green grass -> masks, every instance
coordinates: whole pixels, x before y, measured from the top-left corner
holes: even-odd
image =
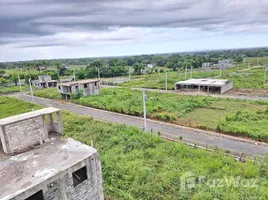
[[[243,134],[239,134],[239,136],[250,137],[257,140],[268,142],[268,135],[264,133],[268,131],[268,127],[264,126],[262,131],[254,134],[252,133],[251,129],[258,128],[260,123],[268,124],[268,118],[258,119],[256,123],[245,123],[241,121],[228,125],[228,129],[225,129],[221,126],[227,126],[227,124],[220,125],[222,124],[222,120],[228,115],[238,112],[247,112],[251,113],[264,112],[268,106],[268,102],[262,102],[228,99],[224,99],[201,96],[189,96],[173,94],[164,94],[151,92],[147,92],[148,99],[147,104],[147,117],[150,118],[185,126],[223,132],[232,135],[238,135],[236,130],[238,126],[243,126]],[[141,91],[137,91],[124,88],[110,89],[112,88],[102,88],[99,96],[90,96],[71,101],[77,104],[111,111],[136,116],[143,117],[142,96]],[[41,97],[55,99],[61,99],[55,88],[51,89],[41,90],[33,92],[35,95]],[[257,138],[256,135],[262,135]],[[266,112],[264,115],[268,115]]]
[[[172,199],[185,200],[190,199],[199,200],[223,199],[228,200],[249,199],[262,199],[264,200],[268,198],[268,166],[266,161],[255,165],[251,162],[243,163],[236,162],[231,158],[226,157],[219,153],[212,153],[188,147],[176,142],[171,142],[165,141],[156,136],[140,131],[136,128],[130,127],[123,125],[115,125],[93,120],[92,118],[79,116],[68,112],[63,112],[63,117],[65,134],[75,139],[88,144],[93,141],[96,148],[100,151],[105,199],[117,200],[118,199],[138,199],[155,200]],[[204,176],[208,180],[214,180],[226,177],[240,177],[240,179],[257,179],[258,188],[248,188],[238,185],[239,187],[223,185],[223,187],[209,187],[203,183],[198,184],[194,189],[181,190],[181,176],[187,172],[191,172],[198,176]],[[32,105],[13,98],[4,97],[0,97],[0,102],[1,118],[28,111]],[[19,106],[19,111],[14,109]],[[13,108],[13,111],[9,109]]]
[[[252,69],[248,71],[242,71],[234,74],[228,75],[224,75],[223,78],[226,79],[232,80],[234,84],[234,88],[255,88],[264,89],[268,89],[268,85],[264,85],[264,67],[260,68],[258,68]],[[267,82],[268,84],[268,73],[266,78]]]
[[[257,58],[247,58],[244,63],[236,64],[235,66],[225,70],[222,70],[222,77],[217,77],[232,80],[235,88],[259,88],[263,89],[264,88],[268,89],[268,85],[264,86],[263,84],[264,76],[264,68],[268,63],[268,57],[264,57],[259,59],[259,63],[261,68],[253,69],[246,71],[242,71],[250,67],[253,67],[257,65]],[[155,74],[151,74],[136,76],[134,76],[132,81],[126,83],[120,84],[122,86],[136,88],[164,89],[165,89],[165,73],[160,74],[156,73]],[[168,89],[173,90],[176,82],[185,80],[184,72],[168,72]],[[205,78],[219,76],[220,74],[219,70],[211,71],[202,71],[202,69],[194,69],[192,77],[195,78]],[[191,78],[190,70],[188,68],[187,79]],[[268,73],[267,75],[267,83],[268,81]]]
[[[20,92],[20,87],[18,86],[12,86],[8,87],[0,87],[0,94],[5,94],[17,92]],[[22,91],[24,91],[30,88],[28,87],[30,86],[24,85],[26,86],[22,86]]]
[[[33,92],[35,96],[46,98],[58,100],[61,99],[61,95],[58,93],[56,88],[46,88],[48,89],[43,89],[37,90]]]

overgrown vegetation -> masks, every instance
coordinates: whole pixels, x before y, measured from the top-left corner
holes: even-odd
[[[237,111],[236,113],[225,116],[223,120],[218,124],[218,129],[226,133],[232,133],[232,135],[243,136],[249,136],[255,139],[263,141],[268,141],[268,125],[267,127],[268,119],[268,106],[265,111],[252,112],[246,111]]]
[[[12,86],[8,87],[0,87],[0,94],[5,94],[17,92],[20,92],[20,87],[18,86]],[[22,91],[24,91],[30,88],[28,87],[30,86],[22,86]]]
[[[268,123],[267,112],[265,112],[268,102],[258,101],[251,101],[228,99],[224,99],[200,96],[185,96],[174,94],[164,94],[151,92],[147,92],[148,99],[147,104],[147,117],[163,121],[191,127],[223,132],[229,134],[242,136],[268,142],[267,132],[268,130]],[[106,88],[102,88],[99,96],[90,96],[77,99],[72,99],[71,101],[78,104],[125,114],[137,116],[143,116],[142,96],[141,92],[124,88],[110,89]],[[237,112],[247,112],[254,115],[254,113],[264,113],[253,122],[249,123],[233,120],[236,123],[229,123],[229,121],[224,121],[227,115],[231,115]],[[41,97],[55,99],[61,99],[55,88],[45,90],[35,91],[34,94]],[[239,129],[241,133],[237,134],[237,127],[239,126],[244,127]],[[256,135],[260,135],[257,138]],[[256,133],[253,134],[254,130]]]
[[[92,118],[79,116],[68,112],[63,112],[65,134],[84,143],[89,144],[93,141],[95,147],[100,151],[105,199],[145,199],[150,200],[175,199],[182,200],[191,199],[200,200],[223,199],[227,200],[250,199],[260,199],[264,200],[268,198],[268,189],[267,191],[268,179],[267,162],[263,162],[258,165],[248,162],[244,164],[235,161],[231,158],[227,158],[220,153],[211,153],[200,150],[190,148],[180,143],[165,141],[156,136],[140,131],[135,128],[122,125],[115,125],[93,120]],[[194,189],[181,190],[181,176],[188,172],[192,172],[195,176],[193,177],[204,176],[206,180],[214,180],[234,177],[235,178],[240,177],[240,180],[245,179],[256,179],[258,187],[251,188],[243,187],[243,183],[237,186],[224,184],[222,187],[209,187],[205,183],[197,184]],[[0,118],[6,117],[23,112],[29,111],[32,105],[13,98],[4,97],[0,97]]]

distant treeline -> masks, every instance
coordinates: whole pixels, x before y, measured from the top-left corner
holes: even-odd
[[[203,62],[210,62],[215,63],[221,59],[228,59],[226,58],[234,59],[235,62],[240,62],[246,57],[261,57],[268,56],[268,48],[253,48],[249,49],[222,50],[209,51],[184,53],[161,54],[135,56],[115,57],[98,58],[104,66],[114,66],[114,64],[110,65],[112,63],[119,63],[123,66],[132,66],[137,63],[145,65],[149,64],[153,64],[160,67],[177,68],[181,68],[187,65],[197,68],[201,66]],[[89,63],[94,62],[97,58],[78,58],[76,59],[69,59],[47,60],[38,60],[23,62],[16,62],[0,63],[0,69],[21,67],[28,65],[52,66],[59,61],[67,65],[89,65]]]

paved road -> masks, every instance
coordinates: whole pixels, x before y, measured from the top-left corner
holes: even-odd
[[[226,136],[212,132],[204,131],[195,129],[187,128],[181,126],[164,123],[152,120],[148,120],[147,123],[148,130],[151,130],[156,133],[156,132],[160,131],[162,135],[169,138],[178,139],[181,135],[184,139],[184,141],[197,144],[203,146],[209,147],[213,147],[217,146],[219,148],[229,150],[232,152],[241,153],[245,153],[249,155],[264,155],[268,150],[268,145],[266,144],[255,142],[254,141],[241,139],[229,136]],[[135,126],[141,129],[143,128],[143,119],[141,118],[125,115],[96,109],[73,104],[65,102],[61,102],[37,97],[34,97],[35,103],[46,106],[52,106],[61,109],[70,111],[80,115],[92,116],[93,118],[104,121],[115,123],[120,123],[128,125]],[[31,102],[31,97],[27,95],[23,94],[14,94],[13,96],[28,102]]]

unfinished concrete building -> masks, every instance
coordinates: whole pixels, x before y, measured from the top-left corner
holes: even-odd
[[[39,77],[38,75],[38,80],[33,80],[32,83],[35,87],[41,88],[45,88],[56,87],[57,83],[57,80],[52,80],[51,76],[49,75],[40,75]]]
[[[210,79],[189,79],[189,80],[177,82],[175,88],[177,90],[188,90],[199,92],[203,91],[204,92],[213,93],[222,94],[232,89],[233,87],[233,82],[228,80]]]
[[[11,117],[0,120],[0,134],[1,138],[0,161],[0,173],[1,177],[0,188],[0,199],[3,200],[88,200],[104,200],[103,193],[101,175],[101,167],[97,150],[72,139],[63,137],[63,128],[60,110],[53,108],[46,108],[40,110]]]
[[[57,88],[59,93],[61,94],[62,98],[67,100],[70,99],[71,94],[75,94],[81,91],[83,96],[96,95],[98,95],[100,90],[100,80],[80,80],[82,81],[77,81],[65,83],[60,83]]]
[[[224,70],[228,68],[232,67],[233,63],[233,60],[231,59],[227,59],[223,60],[219,60],[218,63],[219,64],[214,64],[209,62],[207,63],[203,63],[202,65],[202,69],[209,71],[212,70]]]

